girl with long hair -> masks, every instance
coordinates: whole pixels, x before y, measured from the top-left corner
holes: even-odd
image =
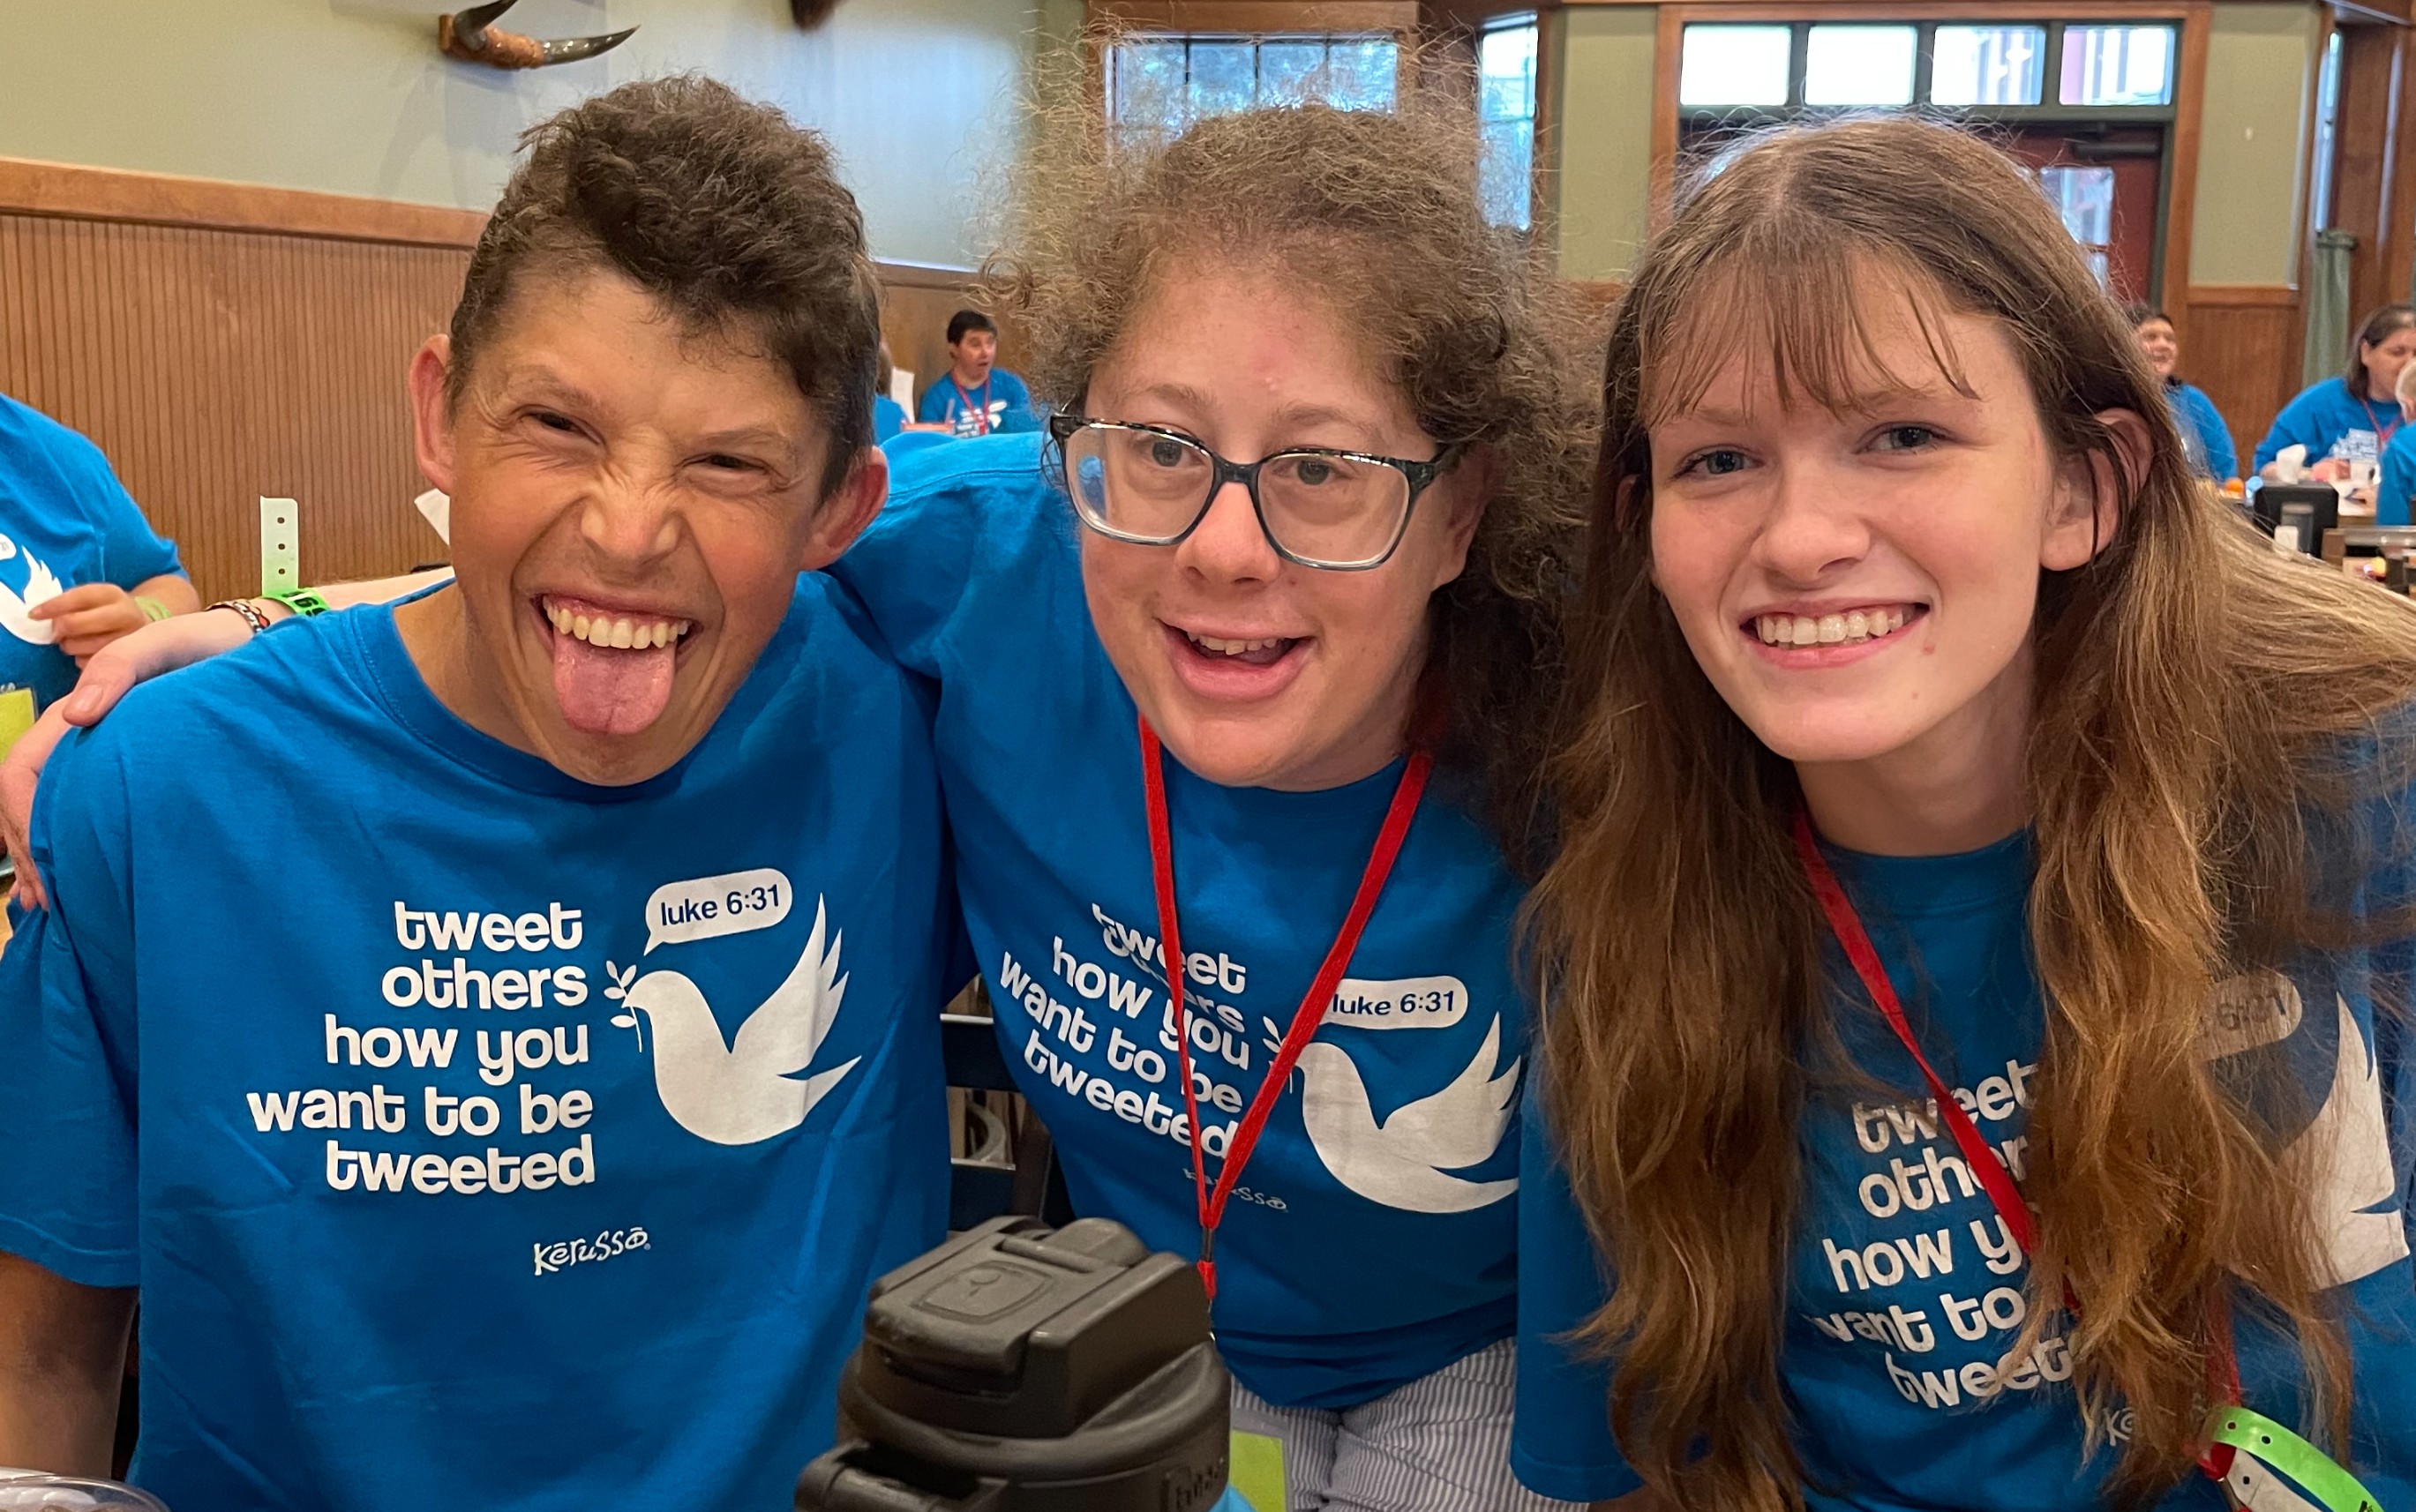
[[[902,663],[937,684],[937,735],[965,920],[1009,1065],[1052,1134],[1076,1209],[1126,1223],[1152,1247],[1200,1256],[1240,1431],[1277,1441],[1291,1512],[1518,1512],[1548,1506],[1509,1474],[1520,1101],[1528,1022],[1509,948],[1522,887],[1496,838],[1525,821],[1593,432],[1578,316],[1483,217],[1469,110],[1420,92],[1388,113],[1280,108],[1206,121],[1170,143],[1107,142],[1080,106],[1043,123],[993,271],[996,304],[1026,334],[1034,386],[1058,409],[1048,435],[899,442],[887,508],[836,569]]]
[[[2416,1495],[2416,1284],[2408,1260],[2410,860],[2405,797],[2415,762],[2416,620],[2403,601],[2288,558],[2197,492],[2150,367],[2042,197],[2010,159],[1955,130],[1898,119],[1795,129],[1753,141],[1706,174],[1639,262],[1611,332],[1591,546],[1572,625],[1571,711],[1550,770],[1561,848],[1532,900],[1545,1001],[1547,1134],[1532,1117],[1523,1212],[1518,1472],[1548,1495],[1709,1509],[2219,1506],[2202,1463],[2251,1506],[2407,1506]]]

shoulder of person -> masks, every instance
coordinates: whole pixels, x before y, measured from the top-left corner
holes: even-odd
[[[993,509],[1013,508],[1031,501],[1055,498],[1058,490],[1043,470],[1045,436],[1037,431],[937,440],[893,450],[888,502],[875,522],[876,528],[894,512],[911,512],[928,507]]]
[[[114,482],[114,472],[101,448],[88,437],[42,412],[5,395],[0,395],[0,457],[10,456],[16,466],[40,465],[55,472],[68,484],[85,483],[97,478]],[[78,493],[74,502],[81,505],[87,502]]]

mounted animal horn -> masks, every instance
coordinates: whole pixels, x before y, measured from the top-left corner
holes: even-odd
[[[440,16],[438,29],[439,48],[449,57],[503,69],[526,69],[591,58],[613,49],[634,34],[635,27],[608,34],[573,38],[540,39],[502,29],[491,24],[517,1],[496,0],[491,3]]]

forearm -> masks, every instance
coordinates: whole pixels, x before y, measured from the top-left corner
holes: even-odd
[[[138,600],[148,599],[156,602],[168,610],[171,616],[196,612],[201,606],[200,597],[189,579],[182,574],[166,574],[147,579],[136,585],[130,591]]]
[[[120,1389],[134,1304],[133,1292],[80,1286],[16,1256],[0,1253],[0,1465],[106,1477],[110,1473]]]

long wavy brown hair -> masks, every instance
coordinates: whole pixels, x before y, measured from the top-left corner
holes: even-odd
[[[1792,767],[1757,741],[1703,676],[1651,577],[1652,422],[1694,403],[1722,362],[1759,342],[1789,403],[1844,404],[1874,355],[1854,317],[1863,297],[1909,297],[1932,318],[1951,311],[1993,319],[2017,348],[2049,444],[2062,457],[2093,456],[2122,484],[2119,521],[2091,565],[2044,576],[2033,632],[2036,707],[2025,763],[2036,870],[2028,906],[2035,968],[2048,1010],[2026,1183],[2042,1235],[2029,1280],[2032,1338],[2071,1295],[2075,1385],[2095,1443],[2125,1408],[2133,1419],[2110,1493],[2144,1499],[2186,1473],[2206,1407],[2212,1302],[2243,1280],[2249,1302],[2296,1326],[2308,1371],[2313,1432],[2343,1443],[2349,1397],[2346,1352],[2308,1248],[2303,1172],[2286,1166],[2255,1096],[2211,1068],[2204,1040],[2216,984],[2340,935],[2311,897],[2313,830],[2408,772],[2404,741],[2345,756],[2416,691],[2416,618],[2406,602],[2274,551],[2227,504],[2196,489],[2154,376],[2040,191],[2008,157],[1957,130],[1899,118],[1791,129],[1751,141],[1705,173],[1641,258],[1609,336],[1603,438],[1585,576],[1574,614],[1570,710],[1550,774],[1564,842],[1530,906],[1548,1000],[1548,1103],[1577,1193],[1619,1280],[1587,1334],[1619,1363],[1608,1411],[1623,1453],[1654,1490],[1687,1509],[1792,1509],[1803,1503],[1778,1369],[1807,1094],[1838,1045],[1819,914],[1787,835],[1800,795]],[[2100,412],[2148,417],[2152,454],[2126,463]]]
[[[1560,618],[1582,534],[1583,504],[1599,427],[1589,377],[1601,328],[1511,233],[1488,224],[1478,190],[1472,87],[1452,88],[1448,65],[1430,57],[1412,70],[1427,81],[1387,112],[1340,110],[1316,104],[1253,110],[1202,121],[1170,141],[1101,132],[1095,94],[1063,88],[1058,104],[1037,103],[985,284],[990,307],[1022,324],[1033,389],[1055,405],[1079,406],[1095,370],[1155,287],[1206,266],[1271,271],[1338,312],[1429,436],[1482,449],[1493,481],[1464,573],[1434,595],[1427,677],[1444,764],[1518,850],[1533,816],[1533,782],[1563,666]],[[1093,49],[1112,49],[1116,32],[1090,37]]]

